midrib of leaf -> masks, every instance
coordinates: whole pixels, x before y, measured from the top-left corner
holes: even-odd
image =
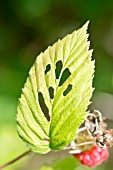
[[[61,119],[62,115],[61,113],[65,110],[67,110],[69,107],[70,104],[71,106],[73,102],[71,102],[75,100],[75,96],[77,96],[73,94],[73,90],[72,92],[70,92],[69,96],[70,94],[70,99],[72,96],[72,99],[67,101],[66,105],[64,106],[63,104],[64,108],[63,106],[61,110],[60,107],[57,107],[57,110],[53,110],[54,115],[55,113],[60,116],[57,116],[56,121],[60,119]],[[80,101],[75,103],[77,103],[77,107],[75,104],[75,108],[77,108],[79,104],[82,100],[83,99],[81,98],[85,96],[80,97],[79,95],[79,100],[77,101]],[[62,121],[60,127],[59,125],[59,121],[54,128],[57,129],[57,126],[59,129],[62,125],[62,122],[63,124],[65,119],[64,117],[63,122]],[[84,74],[83,76],[87,75],[87,71],[88,73],[90,69],[89,67]],[[78,82],[81,81],[80,76],[76,83],[76,84],[80,83]],[[86,89],[83,91],[87,92]],[[55,102],[53,106],[56,104]],[[71,112],[69,115],[70,117]],[[58,99],[55,100],[58,101]],[[67,117],[66,121],[68,119]],[[77,72],[79,72],[78,70]],[[86,85],[85,87],[87,87]],[[58,106],[58,103],[57,104]],[[53,132],[53,129],[52,130]]]
[[[71,82],[70,81],[72,80],[69,80],[73,78],[72,77],[78,76],[75,74],[79,73],[80,68],[81,70],[82,64],[83,66],[85,62],[86,65],[86,62],[87,58],[84,59],[83,57],[84,60],[80,63],[79,64],[78,66],[74,71],[72,75],[74,76],[69,77],[67,81]],[[61,93],[63,88],[64,89],[65,89],[67,84],[66,81],[63,86],[61,88],[60,87],[58,92],[57,90],[57,95],[58,97]],[[58,104],[58,100],[56,97],[54,100],[53,107],[55,110],[54,106],[55,108],[55,104],[57,108]],[[80,76],[79,79],[76,81],[76,85],[80,79]],[[86,71],[83,76],[86,74],[87,75],[86,73],[88,68],[88,66],[86,70]],[[70,91],[70,96],[73,96],[71,93]],[[53,112],[56,112],[54,109]],[[57,106],[56,104],[57,102]],[[87,57],[88,57],[88,56],[87,55]],[[68,104],[68,101],[67,102]],[[59,109],[59,108],[58,107],[58,109]]]

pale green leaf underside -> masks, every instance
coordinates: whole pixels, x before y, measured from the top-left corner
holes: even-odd
[[[49,46],[47,50],[39,55],[29,73],[29,76],[22,91],[21,98],[19,99],[17,119],[17,124],[18,132],[20,136],[34,152],[42,153],[46,153],[51,150],[58,150],[63,148],[72,141],[75,137],[76,131],[85,119],[87,115],[86,109],[90,102],[91,97],[93,92],[92,83],[94,68],[94,61],[91,61],[92,50],[89,50],[89,42],[87,41],[88,35],[86,32],[88,23],[86,23],[82,28],[77,31],[74,31],[72,34],[68,35],[63,39],[57,41],[53,46]],[[62,77],[64,70],[68,70],[65,75],[69,74],[68,78],[62,84],[60,81]],[[70,86],[70,91],[66,92],[67,86]],[[60,75],[55,72],[57,69],[58,73],[61,67]],[[41,107],[42,99],[44,100],[44,105]],[[49,89],[53,90],[50,94]],[[43,106],[46,105],[46,108]],[[58,70],[57,68],[58,63]]]

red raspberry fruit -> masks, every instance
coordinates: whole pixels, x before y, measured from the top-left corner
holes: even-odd
[[[109,148],[101,148],[98,146],[94,146],[90,149],[92,150],[81,152],[83,153],[75,154],[74,155],[75,157],[79,159],[81,163],[85,165],[90,167],[94,167],[100,164],[105,161],[108,157],[109,154],[108,149]]]

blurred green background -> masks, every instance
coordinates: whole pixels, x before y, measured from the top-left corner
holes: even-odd
[[[112,118],[113,120],[113,49],[113,0],[106,1],[106,0],[101,1],[95,0],[94,1],[88,0],[53,0],[5,0],[0,0],[0,165],[12,159],[28,149],[26,147],[24,144],[19,138],[16,131],[16,123],[15,119],[17,103],[23,86],[25,81],[28,74],[28,71],[32,65],[37,55],[42,51],[47,48],[48,45],[52,45],[57,39],[61,38],[67,34],[82,26],[87,20],[90,20],[89,30],[88,31],[90,35],[91,46],[94,50],[93,57],[96,61],[96,68],[94,82],[95,91],[92,100],[93,102],[91,107],[98,109],[103,112],[104,115],[110,119],[109,123],[113,128]],[[5,169],[10,170],[34,170],[38,169],[38,159],[41,163],[43,158],[42,156],[39,160],[39,155],[34,154],[22,160],[10,167]],[[103,165],[96,168],[100,170],[100,169],[113,168],[112,158],[113,154],[111,149],[111,155],[108,161]],[[83,169],[83,166],[78,166],[77,170]],[[51,170],[51,167],[42,167],[43,170],[47,168]],[[68,170],[74,170],[72,169],[68,168]],[[54,169],[57,170],[58,168]]]

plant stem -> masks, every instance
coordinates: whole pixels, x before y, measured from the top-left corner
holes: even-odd
[[[19,160],[33,151],[29,150],[19,156],[13,160],[1,166],[0,165],[0,170],[2,170],[2,169],[7,167],[11,165]]]

